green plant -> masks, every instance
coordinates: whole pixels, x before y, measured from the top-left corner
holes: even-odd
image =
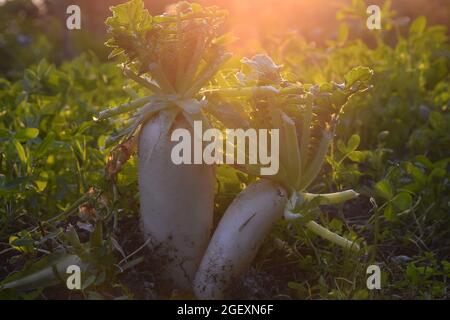
[[[446,296],[443,291],[433,291],[429,285],[425,291],[416,286],[409,290],[405,264],[401,262],[404,257],[410,261],[421,261],[427,252],[432,252],[438,261],[443,261],[447,258],[441,249],[447,247],[446,232],[450,223],[444,212],[448,210],[448,150],[448,133],[449,113],[448,76],[448,38],[445,26],[428,26],[426,17],[419,17],[409,25],[402,25],[390,10],[388,0],[383,7],[383,30],[366,32],[364,40],[352,26],[364,26],[367,17],[362,9],[368,7],[364,1],[354,1],[354,7],[345,10],[338,16],[343,21],[337,41],[328,42],[328,48],[317,47],[297,37],[289,37],[266,48],[286,66],[289,77],[304,82],[335,80],[350,65],[366,65],[374,70],[373,87],[363,98],[357,96],[349,101],[341,118],[341,124],[336,131],[337,138],[327,158],[329,167],[325,166],[321,174],[323,181],[311,187],[317,190],[353,188],[362,195],[367,204],[355,203],[346,210],[345,218],[367,239],[371,263],[381,263],[385,269],[388,288],[376,297],[386,298],[395,295],[416,298]],[[289,238],[284,240],[293,245]],[[340,208],[339,217],[344,213]],[[405,285],[396,286],[397,282]]]
[[[320,213],[319,205],[340,203],[355,198],[358,194],[352,190],[328,194],[312,194],[305,191],[319,173],[334,135],[334,130],[342,107],[353,94],[366,90],[371,77],[371,69],[359,67],[347,73],[344,84],[326,83],[319,86],[292,84],[282,80],[279,69],[268,56],[256,55],[251,60],[243,58],[243,66],[237,77],[243,85],[265,86],[266,90],[260,93],[256,90],[248,98],[252,117],[250,126],[275,128],[280,130],[280,168],[278,173],[273,176],[262,176],[261,180],[249,185],[242,193],[238,195],[225,212],[216,229],[194,280],[194,290],[198,298],[215,299],[224,299],[232,281],[241,275],[249,266],[261,245],[275,223],[283,217],[289,221],[297,220],[302,226],[321,237],[347,249],[359,250],[359,245],[353,241],[348,240],[316,223],[313,219]],[[251,175],[259,175],[258,166],[243,164],[235,167]],[[268,124],[266,113],[269,113],[271,119]]]

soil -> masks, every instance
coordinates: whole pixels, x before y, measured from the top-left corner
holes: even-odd
[[[118,279],[134,299],[145,300],[152,299],[195,299],[192,292],[184,293],[170,290],[170,285],[161,282],[159,276],[164,264],[157,260],[147,246],[142,246],[145,242],[139,226],[139,219],[137,215],[130,215],[121,218],[115,237],[126,256],[135,253],[127,261],[131,261],[139,257],[143,259],[140,263],[118,275]],[[228,299],[248,299],[252,300],[267,299],[294,299],[295,291],[288,288],[288,282],[302,278],[296,263],[278,263],[282,261],[286,262],[286,253],[282,250],[275,249],[271,254],[267,262],[261,265],[251,267],[240,279],[236,279],[232,288],[228,295]],[[368,198],[362,196],[354,200],[348,201],[344,206],[343,210],[345,220],[350,224],[363,225],[369,219],[371,206]],[[21,269],[26,261],[26,257],[15,250],[11,250],[0,254],[0,279],[4,278],[10,273]],[[61,285],[44,289],[42,295],[44,299],[82,299],[83,297],[75,292],[71,292]],[[113,298],[122,295],[124,290],[116,289],[109,289],[105,292],[100,291],[105,298]],[[341,218],[337,212],[336,208],[324,206],[321,210],[331,218]],[[77,228],[82,242],[87,241],[89,237],[89,232]],[[77,226],[77,217],[71,217],[61,222],[66,225],[70,224]],[[124,258],[116,251],[117,260]],[[0,251],[8,247],[2,244]]]
[[[123,274],[119,276],[119,280],[127,286],[129,291],[133,293],[135,299],[141,299],[194,298],[193,293],[183,293],[169,290],[167,284],[159,282],[158,274],[162,267],[162,263],[152,258],[152,253],[146,246],[135,256],[142,256],[144,261]],[[261,270],[252,267],[248,272],[234,282],[233,288],[229,294],[228,298],[237,300],[246,299],[254,300],[259,299],[276,299],[289,298],[287,284],[287,280],[275,277],[263,269]],[[133,252],[143,244],[144,240],[139,227],[139,217],[131,216],[123,218],[120,223],[120,231],[117,238],[121,239],[120,243],[126,254]],[[283,272],[279,274],[287,274]]]

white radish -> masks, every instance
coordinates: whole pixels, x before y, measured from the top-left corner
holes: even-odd
[[[281,219],[294,220],[302,216],[299,214],[295,214],[289,211],[295,208],[304,201],[310,201],[318,196],[324,203],[331,204],[340,203],[354,198],[359,195],[352,190],[328,194],[317,194],[302,193],[300,199],[296,192],[289,199],[285,188],[273,181],[262,179],[250,185],[236,197],[224,214],[210,242],[194,279],[194,291],[198,299],[224,299],[233,281],[240,277],[249,267],[256,255],[261,245],[270,232],[274,224]],[[305,223],[305,227],[312,232],[348,250],[359,250],[358,244],[332,232],[311,220]]]
[[[258,250],[275,223],[283,217],[284,209],[288,200],[287,192],[278,184],[268,180],[262,179],[250,185],[236,197],[226,211],[213,235],[196,275],[194,282],[194,291],[198,299],[223,299],[233,280],[237,278],[246,271],[257,254]]]
[[[215,179],[213,166],[203,165],[175,165],[171,159],[171,152],[175,142],[170,141],[170,131],[180,128],[189,129],[192,135],[192,129],[184,117],[180,115],[173,123],[171,130],[167,130],[166,112],[160,112],[145,124],[141,130],[139,140],[139,183],[141,214],[141,226],[149,247],[164,264],[162,278],[171,282],[172,288],[184,291],[190,290],[194,276],[210,238],[213,224],[214,193]]]

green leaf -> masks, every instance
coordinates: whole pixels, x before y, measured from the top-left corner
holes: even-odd
[[[446,176],[447,172],[444,168],[440,168],[438,167],[433,169],[430,175],[430,177],[443,178]]]
[[[48,182],[49,176],[48,172],[42,171],[39,175],[34,181],[39,192],[43,192],[46,187]]]
[[[0,128],[0,139],[8,139],[10,136],[10,134],[8,130],[6,129]]]
[[[36,73],[38,78],[42,80],[43,79],[47,77],[52,69],[53,68],[52,65],[50,65],[46,59],[41,59],[36,69]]]
[[[339,233],[342,233],[343,223],[341,220],[333,218],[329,224],[328,226],[331,231]]]
[[[446,260],[445,260],[441,262],[443,269],[444,274],[448,277],[450,278],[450,262]]]
[[[117,179],[117,180],[119,184],[124,186],[128,186],[138,181],[137,162],[135,156],[127,161],[118,174]]]
[[[419,155],[415,157],[414,161],[419,163],[423,165],[428,169],[431,169],[433,167],[433,163],[424,155]]]
[[[90,275],[83,281],[82,285],[81,290],[85,290],[86,289],[94,283],[96,279],[96,276],[94,275]]]
[[[30,233],[26,234],[18,235],[21,237],[15,236],[10,236],[9,239],[9,244],[15,249],[21,252],[29,253],[33,251],[34,244],[34,240],[32,239]]]
[[[439,132],[444,132],[448,131],[446,129],[448,125],[447,122],[442,114],[438,112],[434,111],[432,112],[431,112],[429,116],[429,120],[431,127],[435,130]]]
[[[0,180],[0,195],[15,192],[20,188],[20,186],[24,184],[29,181],[29,177],[18,177],[11,181],[7,182],[4,179]]]
[[[346,88],[350,88],[351,87],[358,81],[365,82],[370,80],[373,74],[373,72],[370,68],[366,67],[362,67],[360,66],[353,69],[345,75],[344,79],[345,77]]]
[[[39,130],[36,128],[24,128],[19,130],[18,130],[14,136],[15,139],[19,141],[27,141],[27,140],[36,138],[39,134]]]
[[[55,134],[54,132],[50,132],[45,138],[39,146],[38,148],[33,154],[35,158],[39,158],[45,154],[45,153],[48,149],[53,143],[55,139]]]
[[[27,157],[26,152],[24,148],[20,142],[16,140],[13,140],[13,143],[15,147],[19,157],[20,161],[25,164],[27,163]]]
[[[34,244],[34,240],[32,239],[23,239],[15,237],[10,237],[10,244],[13,246],[29,246]]]
[[[355,134],[351,136],[347,143],[347,152],[351,152],[356,150],[358,147],[360,143],[360,136],[357,134]]]
[[[347,147],[343,141],[339,140],[338,139],[337,146],[338,150],[344,155],[347,154]]]
[[[410,208],[412,203],[412,198],[410,194],[405,192],[403,192],[398,194],[392,199],[392,203],[395,208],[400,211],[402,211],[406,210]]]
[[[415,182],[421,185],[424,185],[426,182],[426,177],[422,170],[412,164],[413,163],[407,162],[405,165],[406,168],[406,172],[412,176]]]
[[[103,237],[103,233],[102,222],[100,221],[99,220],[96,224],[95,229],[93,233],[91,233],[90,239],[90,243],[91,247],[96,248],[100,248],[102,244]]]
[[[111,7],[110,9],[113,13],[113,17],[109,17],[106,21],[107,25],[113,28],[120,28],[120,30],[127,30],[130,32],[138,32],[145,31],[151,29],[152,25],[152,18],[148,11],[145,8],[144,2],[141,0],[134,0],[115,6]]]
[[[348,158],[353,161],[359,163],[361,163],[365,161],[368,155],[368,153],[367,152],[359,151],[354,151],[350,153],[349,152]]]
[[[71,245],[75,248],[77,249],[81,249],[82,247],[78,234],[74,227],[71,225],[69,225],[65,233],[65,236],[68,242]]]
[[[422,34],[425,29],[426,25],[426,18],[423,16],[419,16],[421,17],[416,18],[414,22],[411,25],[409,29],[409,35],[412,36],[416,34],[420,35],[421,34]]]
[[[77,135],[81,135],[83,133],[88,129],[94,125],[94,122],[92,121],[85,121],[76,129],[76,133]]]
[[[108,56],[108,59],[111,59],[117,56],[122,54],[126,50],[119,48],[114,48]]]
[[[392,205],[389,203],[384,210],[384,217],[385,217],[387,221],[393,221],[395,218],[395,214]]]
[[[379,196],[387,200],[391,200],[393,197],[393,192],[392,187],[388,180],[384,179],[375,184],[374,190],[375,188],[375,193]]]

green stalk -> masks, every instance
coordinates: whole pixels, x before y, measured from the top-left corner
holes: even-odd
[[[279,144],[279,158],[280,166],[286,168],[286,173],[289,172],[289,155],[287,143],[284,142],[287,141],[282,116],[282,111],[279,109],[273,109],[270,114],[272,119],[272,123],[274,127],[279,129],[279,137],[280,135]],[[287,173],[286,176],[286,180],[282,182],[292,187],[292,185],[289,180]]]
[[[187,90],[192,81],[196,75],[199,66],[206,46],[206,43],[204,39],[197,39],[197,41],[194,53],[180,84],[177,83],[178,92],[183,93]]]
[[[139,98],[127,103],[120,105],[116,107],[104,110],[99,113],[97,117],[94,117],[94,121],[104,120],[105,119],[124,113],[132,111],[140,107],[146,103],[150,102],[155,99],[155,96],[144,96],[146,97]]]
[[[273,86],[269,85],[263,86],[240,87],[228,88],[222,88],[208,89],[200,91],[200,94],[205,95],[219,95],[224,97],[231,98],[248,97],[257,94],[280,94],[284,95],[295,94],[300,94],[303,90],[301,86],[292,86],[284,88],[277,88]]]
[[[302,196],[305,201],[311,201],[316,198],[320,197],[324,201],[320,201],[319,205],[334,204],[338,204],[355,198],[359,196],[359,194],[353,190],[345,190],[345,191],[333,193],[323,194],[301,193]]]
[[[301,155],[298,142],[295,123],[284,113],[281,113],[282,129],[284,133],[286,141],[287,161],[288,178],[290,183],[291,188],[297,189],[299,185],[301,176]]]
[[[280,163],[278,172],[276,175],[268,177],[269,176],[261,176],[260,171],[262,167],[261,164],[250,164],[249,156],[246,152],[245,157],[245,164],[237,164],[235,161],[234,164],[230,164],[230,166],[245,173],[269,180],[275,181],[281,184],[285,188],[289,189],[291,187],[287,184],[288,178],[287,170],[283,164],[284,163]],[[224,163],[226,163],[226,158],[227,154],[226,151],[227,146],[231,146],[233,151],[232,151],[234,156],[237,156],[237,150],[236,145],[227,140],[224,141],[222,158],[224,159]]]
[[[300,85],[293,85],[288,87],[282,88],[280,89],[280,93],[284,95],[295,94],[300,94],[304,93],[304,90],[302,86]]]
[[[135,90],[130,86],[124,86],[123,88],[124,92],[125,92],[133,99],[138,99],[139,97],[139,96]]]
[[[125,76],[139,84],[146,88],[147,88],[153,92],[154,93],[161,93],[161,89],[157,86],[146,79],[139,76],[134,73],[134,72],[127,68],[125,68],[123,72]]]
[[[156,63],[152,63],[153,67],[149,67],[149,71],[158,83],[158,84],[161,88],[162,91],[166,93],[175,93],[175,90],[165,75],[162,69],[161,64],[160,62]]]
[[[215,62],[210,66],[206,65],[204,69],[202,70],[192,86],[185,92],[184,97],[190,97],[196,94],[205,84],[207,82],[215,75],[225,62],[231,58],[231,53],[226,53],[219,56]]]
[[[106,139],[105,146],[108,147],[119,140],[126,136],[130,136],[137,130],[139,126],[146,122],[159,112],[160,112],[168,107],[168,102],[158,102],[160,103],[149,102],[144,106],[133,116],[134,120],[133,119],[132,124],[124,129],[118,134],[114,136],[111,136]]]
[[[267,93],[272,94],[277,94],[281,91],[272,86],[255,86],[253,87],[243,87],[229,88],[211,89],[200,91],[200,95],[220,95],[221,97],[228,98],[248,97],[257,94],[263,94]]]
[[[181,54],[183,48],[182,46],[184,41],[181,40],[184,36],[181,31],[182,31],[181,26],[180,14],[178,12],[177,17],[177,52],[177,70],[175,83],[175,87],[178,92],[179,90],[181,82],[182,83],[185,66],[185,55]]]
[[[306,110],[303,122],[303,124],[301,136],[300,149],[300,153],[302,157],[302,169],[305,171],[308,160],[308,150],[310,142],[311,136],[310,138],[311,133],[312,111],[312,102],[308,102],[306,105]]]
[[[0,290],[8,289],[27,290],[31,290],[39,288],[42,288],[60,283],[59,275],[66,277],[67,276],[66,271],[70,265],[78,265],[83,271],[87,269],[87,264],[80,259],[77,255],[70,255],[66,253],[56,253],[45,257],[30,266],[6,279],[7,283],[0,283]],[[10,282],[7,280],[11,278]]]
[[[308,229],[309,230],[323,238],[329,241],[346,249],[357,251],[361,250],[358,244],[343,237],[335,233],[320,225],[314,221],[310,221],[305,224]]]
[[[322,167],[324,161],[330,144],[332,140],[332,133],[327,129],[323,134],[323,136],[312,160],[306,170],[299,188],[299,190],[304,190],[315,178],[319,172]]]

